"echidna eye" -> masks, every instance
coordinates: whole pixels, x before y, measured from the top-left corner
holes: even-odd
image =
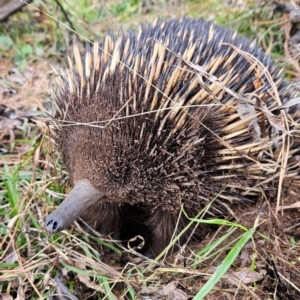
[[[116,186],[120,184],[120,182],[121,181],[114,179],[111,181],[114,186]]]

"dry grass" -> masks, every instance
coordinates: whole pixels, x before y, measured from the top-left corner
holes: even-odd
[[[208,293],[205,299],[299,299],[300,288],[299,212],[287,207],[299,201],[299,191],[293,178],[279,189],[278,203],[261,203],[248,207],[236,207],[234,214],[236,218],[235,222],[220,220],[205,221],[217,227],[216,232],[204,238],[198,245],[183,246],[179,252],[167,258],[164,253],[154,260],[145,257],[131,249],[125,248],[123,244],[94,232],[87,232],[77,222],[70,230],[50,236],[43,229],[45,218],[64,197],[66,176],[49,137],[49,131],[42,118],[37,118],[37,114],[44,109],[44,103],[49,101],[47,91],[52,72],[50,66],[64,65],[63,45],[67,45],[73,35],[60,21],[67,23],[57,5],[38,6],[57,19],[53,20],[32,7],[28,7],[22,12],[12,17],[4,27],[0,35],[12,37],[14,44],[0,55],[0,111],[0,149],[1,153],[0,212],[0,293],[3,299],[49,299],[62,292],[72,299],[192,299],[203,299],[199,292],[202,287],[203,294]],[[214,18],[221,24],[233,27],[239,22],[244,29],[250,20],[264,32],[258,36],[267,51],[274,53],[274,48],[279,49],[275,55],[279,56],[283,50],[288,64],[288,73],[296,79],[299,75],[298,56],[288,46],[291,26],[287,15],[274,16],[267,22],[258,18],[258,7],[251,8],[246,1],[237,1],[234,5],[226,7],[218,1],[163,1],[132,1],[130,6],[123,5],[124,1],[115,1],[109,5],[102,1],[99,7],[94,0],[88,7],[83,0],[75,5],[70,4],[67,8],[76,31],[85,38],[92,38],[96,32],[103,36],[108,27],[115,30],[137,25],[140,21],[153,20],[157,14],[164,16],[185,14],[198,17]],[[289,141],[288,132],[282,136],[287,142],[281,156],[281,165],[286,166]],[[283,29],[281,46],[274,42],[278,36],[272,25],[279,24]],[[277,125],[287,129],[287,119],[283,113],[281,123],[277,120]],[[269,111],[260,110],[256,117],[262,114],[270,115]],[[229,13],[237,18],[231,21],[227,20]],[[204,221],[199,216],[199,220],[191,220],[191,224]],[[209,78],[216,84],[220,84],[216,78]],[[275,94],[277,86],[271,80]],[[23,45],[32,44],[31,50]],[[211,279],[217,279],[221,278],[217,284]],[[191,71],[195,71],[195,66],[190,65]],[[176,236],[170,246],[176,244]],[[259,73],[266,71],[260,66]],[[281,100],[277,96],[278,106]],[[263,167],[258,163],[257,168]]]

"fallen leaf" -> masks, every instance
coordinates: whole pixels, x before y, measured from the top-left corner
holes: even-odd
[[[241,282],[245,284],[253,283],[263,279],[263,275],[250,269],[243,269],[239,271],[227,273],[227,278],[230,283],[236,286],[239,286]]]
[[[9,252],[6,254],[5,258],[5,262],[8,263],[14,263],[18,261],[19,254],[18,256],[18,254],[12,247]]]
[[[167,284],[167,285],[162,288],[158,287],[150,287],[152,286],[142,288],[141,294],[149,294],[153,295],[156,299],[160,299],[160,297],[167,297],[168,300],[174,300],[172,299],[180,300],[184,300],[188,299],[188,295],[183,291],[177,288],[178,282],[174,281]],[[148,297],[143,297],[143,299],[153,299],[153,297],[147,298]]]
[[[244,120],[248,118],[252,119],[246,122],[248,126],[254,141],[260,141],[261,137],[261,132],[257,117],[255,116],[257,112],[255,107],[250,101],[248,102],[237,100],[237,110],[240,115],[241,120]]]
[[[241,261],[242,259],[241,266],[243,267],[247,265],[250,261],[253,253],[253,244],[252,242],[248,242],[243,248],[240,255]]]
[[[171,300],[175,299],[178,300],[184,300],[188,299],[188,298],[187,294],[183,291],[177,288],[178,281],[174,281],[169,283],[165,286],[163,288],[158,294],[162,296],[166,296]]]
[[[262,103],[262,107],[261,108],[268,120],[271,125],[277,129],[285,133],[287,133],[287,130],[285,126],[281,117],[279,116],[275,116],[269,109],[265,103]]]

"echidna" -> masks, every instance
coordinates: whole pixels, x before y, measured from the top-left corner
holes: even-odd
[[[150,248],[156,255],[168,244],[175,230],[181,231],[187,223],[187,218],[182,216],[177,225],[182,202],[186,214],[193,217],[210,202],[214,200],[209,213],[222,215],[236,202],[253,201],[262,195],[275,195],[282,169],[299,182],[299,167],[293,158],[299,153],[299,139],[288,134],[299,117],[299,108],[285,104],[296,95],[296,90],[284,80],[281,71],[271,58],[247,39],[210,22],[183,17],[165,21],[156,21],[152,24],[142,24],[137,31],[121,32],[116,36],[108,32],[102,42],[95,41],[93,48],[87,45],[85,55],[81,56],[78,46],[74,45],[74,60],[69,58],[69,69],[56,75],[51,93],[54,105],[54,138],[66,169],[74,185],[73,189],[56,211],[51,214],[46,221],[46,231],[55,232],[67,228],[79,215],[96,229],[107,234],[113,232],[121,234],[127,230],[128,218],[135,224],[136,234],[144,229],[149,231]],[[201,237],[201,231],[195,231],[195,237]]]

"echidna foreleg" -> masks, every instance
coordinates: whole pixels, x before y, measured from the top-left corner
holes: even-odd
[[[152,241],[151,250],[156,256],[167,247],[171,240],[175,230],[176,230],[176,226],[178,218],[178,213],[172,213],[165,210],[157,209],[153,213],[153,214],[150,218],[147,223],[152,233]],[[179,222],[177,229],[178,234],[182,230],[184,226],[182,222]]]
[[[45,228],[48,232],[52,233],[60,231],[68,227],[87,209],[98,201],[99,199],[104,197],[104,194],[99,191],[87,180],[80,180],[75,186],[66,198],[62,203],[46,220]]]
[[[112,235],[112,237],[116,239],[120,239],[120,228],[122,224],[122,207],[118,203],[105,201],[103,202],[98,202],[91,206],[86,210],[79,216],[93,229],[99,232],[104,235]]]

